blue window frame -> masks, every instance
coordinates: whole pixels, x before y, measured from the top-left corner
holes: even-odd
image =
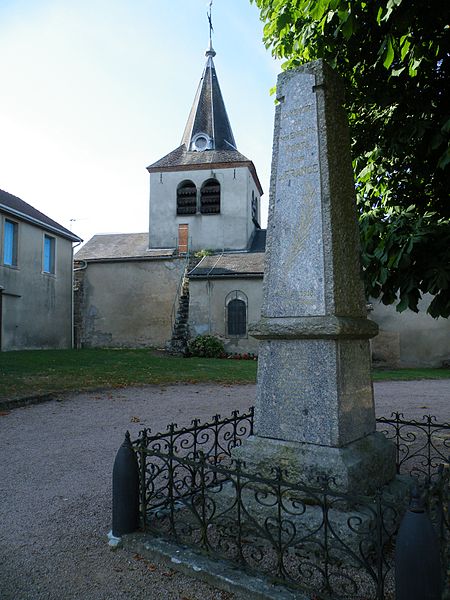
[[[48,235],[44,235],[44,244],[43,265],[43,269],[44,273],[55,274],[55,238]]]
[[[8,266],[17,266],[17,258],[18,236],[18,224],[5,218],[4,225],[3,255],[3,263]]]

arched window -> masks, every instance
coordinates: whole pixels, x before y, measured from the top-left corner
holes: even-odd
[[[236,290],[227,295],[226,301],[226,325],[227,335],[235,337],[237,336],[242,337],[247,335],[247,297],[243,292]]]
[[[197,209],[197,192],[195,184],[189,180],[183,182],[178,186],[177,191],[177,215],[195,214]]]
[[[220,183],[215,179],[209,179],[204,182],[201,189],[200,210],[201,214],[216,214],[220,213]]]

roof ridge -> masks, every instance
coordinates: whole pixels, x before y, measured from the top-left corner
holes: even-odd
[[[11,214],[30,222],[39,225],[45,229],[49,229],[76,242],[81,241],[81,238],[62,225],[20,198],[4,190],[0,189],[0,208]]]

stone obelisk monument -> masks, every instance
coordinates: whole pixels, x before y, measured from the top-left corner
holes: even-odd
[[[377,334],[377,325],[368,319],[359,259],[360,249],[347,119],[343,107],[342,85],[336,74],[323,61],[316,61],[284,73],[278,77],[269,212],[268,233],[262,317],[249,333],[260,340],[257,398],[255,409],[255,434],[235,454],[262,470],[273,465],[285,466],[293,477],[317,484],[317,476],[333,476],[338,487],[346,491],[369,493],[395,476],[394,447],[376,432],[368,339]]]

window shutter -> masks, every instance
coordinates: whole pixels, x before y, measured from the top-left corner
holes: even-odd
[[[244,301],[239,299],[232,299],[228,304],[228,335],[246,335],[246,305]]]

